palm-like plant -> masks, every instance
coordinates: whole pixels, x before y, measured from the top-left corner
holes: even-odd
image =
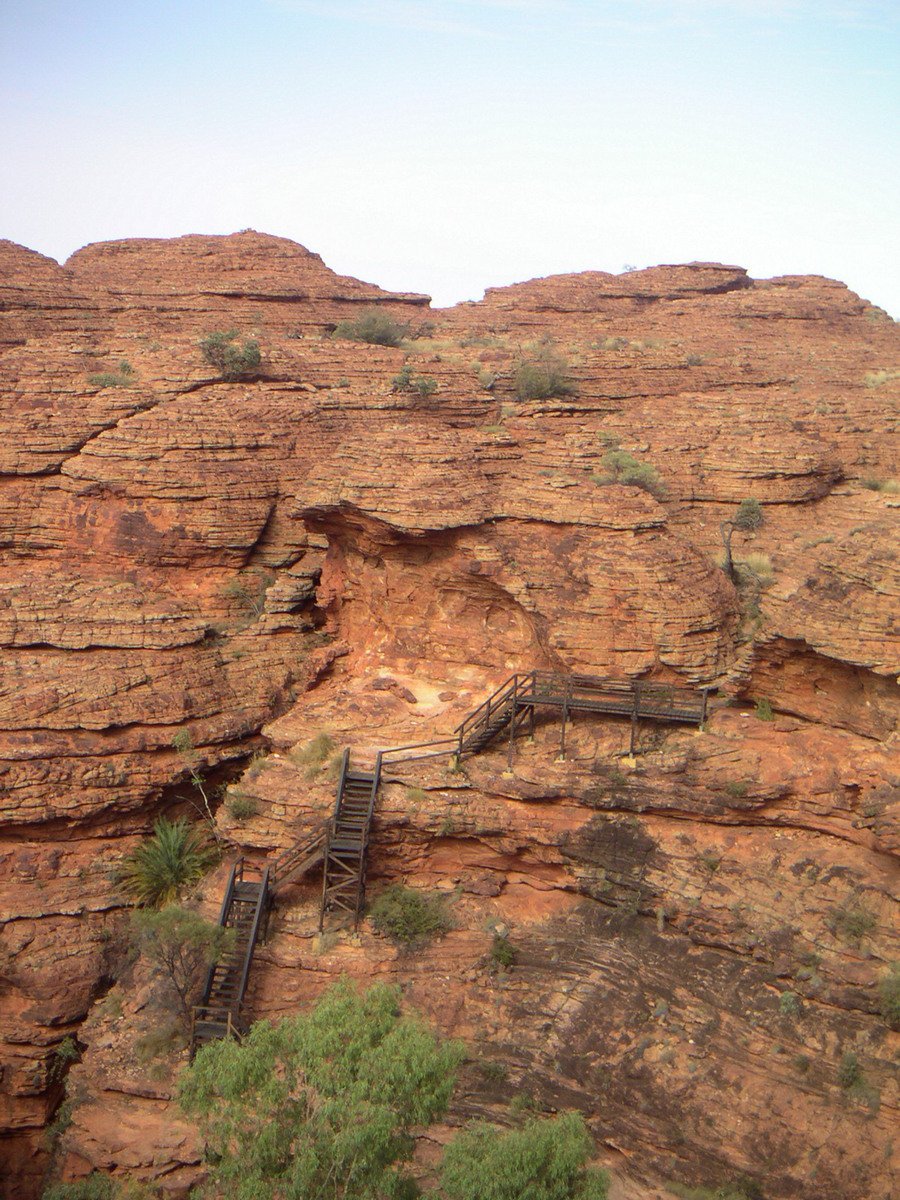
[[[218,852],[205,835],[190,827],[185,819],[170,821],[161,817],[154,825],[153,835],[138,846],[125,858],[119,873],[119,880],[125,891],[139,904],[158,908],[173,901],[197,882],[216,861]]]

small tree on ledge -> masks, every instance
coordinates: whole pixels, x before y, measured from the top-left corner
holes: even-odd
[[[733,583],[737,581],[732,554],[732,536],[736,529],[745,532],[753,532],[762,526],[764,519],[762,507],[756,499],[746,497],[740,504],[733,518],[721,521],[720,529],[725,553],[724,570]]]

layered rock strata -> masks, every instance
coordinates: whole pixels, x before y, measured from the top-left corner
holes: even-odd
[[[713,1184],[747,1172],[772,1196],[889,1196],[896,1040],[881,1015],[878,985],[896,958],[897,645],[896,494],[896,325],[838,283],[815,278],[752,281],[742,269],[701,263],[612,276],[589,272],[491,290],[482,302],[434,312],[426,300],[336,276],[302,246],[250,233],[88,246],[63,265],[0,242],[0,761],[2,1150],[8,1197],[35,1196],[49,1168],[72,1176],[98,1166],[158,1182],[175,1194],[202,1175],[201,1147],[170,1101],[179,1056],[141,1064],[133,1046],[155,1022],[153,982],[118,953],[125,910],[114,867],[160,813],[196,812],[192,770],[227,783],[255,748],[271,751],[233,786],[254,797],[255,816],[217,818],[230,844],[259,858],[291,843],[330,809],[330,782],[296,762],[296,749],[322,731],[360,750],[444,733],[511,671],[543,666],[719,688],[707,731],[642,730],[642,755],[627,759],[628,731],[616,720],[577,718],[558,763],[558,729],[543,724],[509,772],[499,751],[470,761],[461,776],[422,767],[399,770],[382,791],[370,887],[397,879],[449,893],[455,930],[415,958],[399,953],[364,924],[358,938],[316,939],[315,882],[291,893],[253,975],[252,1012],[268,1017],[308,1004],[338,973],[395,978],[430,1018],[474,1047],[450,1116],[507,1119],[514,1092],[539,1108],[581,1107],[620,1186],[637,1197],[669,1179]],[[514,368],[544,338],[569,362],[570,394],[536,402],[516,399]],[[212,331],[230,331],[261,344],[260,370],[238,382],[222,381],[197,346]],[[330,338],[330,329],[373,305],[408,324],[412,339],[395,349]],[[747,495],[763,504],[763,528],[734,536],[735,556],[756,566],[737,590],[716,564],[721,527]],[[659,471],[660,495],[607,481],[604,457],[614,444]],[[498,922],[519,950],[515,968],[497,975],[487,953]],[[43,1132],[66,1088],[72,1125],[49,1143]],[[82,1059],[69,1070],[56,1048],[74,1036]],[[854,1054],[861,1078],[842,1087],[846,1056]],[[208,912],[216,911],[219,875],[203,891]]]

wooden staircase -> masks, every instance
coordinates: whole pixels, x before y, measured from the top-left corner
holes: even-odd
[[[344,752],[334,812],[324,855],[325,862],[319,928],[323,929],[327,914],[338,913],[349,914],[357,925],[364,905],[365,871],[372,817],[381,774],[381,753],[371,769],[351,768],[349,749]]]
[[[379,751],[372,766],[351,765],[349,749],[344,750],[333,815],[312,834],[289,847],[254,879],[245,878],[246,862],[240,858],[233,866],[220,913],[219,925],[236,930],[236,941],[226,957],[209,970],[201,1003],[194,1010],[191,1049],[211,1039],[244,1034],[241,1012],[256,944],[265,937],[269,912],[278,890],[323,863],[323,875],[319,930],[331,915],[358,923],[365,903],[365,880],[372,816],[385,762],[405,763],[438,756],[459,758],[481,752],[503,733],[508,737],[510,759],[515,737],[527,724],[533,731],[537,707],[556,709],[561,715],[561,750],[564,754],[566,720],[572,711],[587,711],[632,717],[632,751],[638,719],[699,724],[706,719],[708,692],[597,677],[533,671],[514,675],[463,720],[449,737]]]
[[[203,1042],[243,1032],[240,1015],[256,944],[264,927],[269,905],[269,872],[265,869],[258,880],[245,880],[245,862],[242,857],[233,865],[223,901],[218,924],[223,928],[235,930],[235,939],[227,954],[209,969],[201,1003],[193,1009],[191,1040],[192,1053]]]

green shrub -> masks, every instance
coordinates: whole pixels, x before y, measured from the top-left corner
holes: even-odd
[[[618,484],[640,488],[658,497],[663,496],[664,490],[658,472],[651,465],[641,463],[629,453],[621,449],[611,448],[602,456],[601,463],[604,469],[602,474],[594,478],[599,485]]]
[[[859,901],[852,898],[835,907],[827,923],[829,927],[836,936],[853,945],[857,945],[877,926],[877,920],[874,914]]]
[[[236,345],[237,331],[232,330],[227,332],[214,332],[200,342],[200,348],[204,359],[218,370],[223,379],[232,381],[252,373],[261,365],[261,355],[258,342],[253,339],[246,339],[241,346]]]
[[[853,1052],[847,1052],[843,1054],[837,1070],[837,1079],[839,1084],[843,1089],[848,1090],[862,1083],[864,1076],[857,1057]]]
[[[376,931],[399,944],[409,946],[421,944],[448,931],[451,926],[442,896],[426,893],[398,884],[389,887],[375,898],[369,908],[369,913]]]
[[[779,1009],[782,1015],[793,1017],[799,1016],[802,1011],[802,1006],[799,998],[795,992],[789,990],[782,993],[779,999]]]
[[[217,861],[218,851],[209,842],[205,833],[190,827],[184,818],[173,821],[161,817],[154,825],[153,835],[138,846],[123,860],[118,872],[119,881],[126,893],[141,905],[160,907],[172,901],[196,884],[199,880]]]
[[[139,910],[132,914],[131,937],[135,947],[158,968],[173,1001],[176,1013],[187,1025],[190,1021],[191,1006],[209,967],[229,951],[234,945],[235,931],[204,920],[200,915],[173,904],[158,910]]]
[[[410,324],[399,322],[388,313],[375,307],[366,310],[353,320],[344,320],[338,323],[331,335],[335,338],[391,347],[399,347],[402,341],[410,335]]]
[[[878,984],[879,1002],[879,1009],[883,1018],[891,1029],[900,1030],[900,963],[893,963],[880,979]]]
[[[546,341],[526,347],[513,372],[513,384],[517,397],[524,401],[562,397],[572,394],[574,389],[569,376],[569,363],[556,349],[552,342]]]
[[[758,719],[764,721],[773,721],[774,715],[771,703],[767,698],[761,698],[756,701],[755,714]]]
[[[230,817],[236,821],[244,821],[257,815],[259,811],[259,804],[255,798],[239,793],[234,793],[229,796],[226,802],[226,809]]]
[[[495,933],[493,939],[490,951],[491,962],[494,967],[501,970],[507,970],[514,965],[518,955],[518,951],[510,942],[506,936]]]
[[[746,1176],[741,1176],[735,1181],[716,1187],[692,1187],[672,1182],[667,1183],[667,1189],[683,1200],[763,1200],[763,1194],[759,1185],[756,1181]]]
[[[43,1191],[43,1200],[114,1200],[117,1189],[112,1178],[98,1172],[94,1172],[85,1178],[71,1183],[60,1183],[49,1186]]]
[[[363,1200],[412,1197],[417,1193],[401,1167],[414,1152],[413,1128],[429,1125],[446,1111],[464,1049],[457,1043],[441,1043],[422,1022],[399,1013],[399,989],[377,985],[361,995],[346,981],[328,990],[311,1011],[277,1022],[257,1021],[242,1042],[223,1040],[202,1047],[181,1080],[179,1103],[199,1125],[207,1145],[211,1190],[222,1200],[275,1197]]]
[[[431,377],[414,375],[412,366],[406,363],[392,380],[392,390],[397,391],[413,391],[423,396],[432,394],[437,391],[438,386],[436,381]]]
[[[724,786],[727,794],[734,799],[745,797],[747,795],[750,785],[750,781],[746,780],[738,781],[727,781]]]
[[[605,1200],[608,1190],[608,1178],[605,1172],[584,1166],[594,1147],[583,1118],[577,1113],[566,1113],[550,1119],[530,1119],[519,1128],[505,1132],[486,1124],[476,1125],[460,1135],[447,1147],[440,1171],[441,1189],[449,1200]]]

